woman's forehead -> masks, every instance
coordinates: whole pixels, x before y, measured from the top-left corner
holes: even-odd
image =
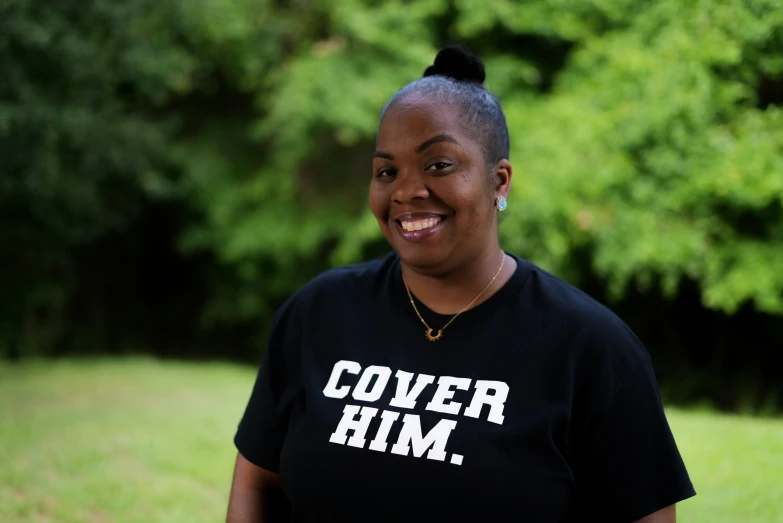
[[[442,141],[455,141],[460,144],[467,140],[462,129],[458,111],[453,105],[420,100],[406,103],[396,103],[388,109],[381,123],[377,139],[377,144],[379,149],[386,147],[399,149],[416,148],[426,141],[438,136],[448,136],[455,139]]]

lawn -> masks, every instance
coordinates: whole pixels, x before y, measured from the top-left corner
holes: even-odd
[[[80,362],[34,363],[18,366],[0,365],[0,522],[9,523],[44,521],[62,523],[96,523],[217,522],[223,520],[234,455],[231,439],[255,374],[255,369],[230,365],[167,363],[135,359]],[[671,409],[669,420],[700,495],[680,505],[678,521],[686,523],[783,523],[783,420],[754,419]]]

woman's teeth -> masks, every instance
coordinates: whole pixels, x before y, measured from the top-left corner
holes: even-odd
[[[422,220],[408,221],[402,221],[400,222],[403,229],[410,232],[417,231],[433,227],[441,221],[442,217],[435,217]]]

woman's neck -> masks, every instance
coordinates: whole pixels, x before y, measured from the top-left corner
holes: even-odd
[[[496,245],[484,252],[471,262],[438,276],[432,276],[420,273],[402,263],[402,275],[406,285],[415,296],[432,311],[442,314],[456,314],[466,306],[486,287],[486,289],[472,305],[474,307],[485,301],[499,290],[511,277],[516,269],[516,261],[507,255]],[[487,286],[496,274],[498,275],[489,287]],[[502,270],[497,272],[503,264]]]

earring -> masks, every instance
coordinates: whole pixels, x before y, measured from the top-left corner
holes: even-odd
[[[507,208],[507,201],[505,197],[501,196],[499,196],[496,200],[495,205],[498,210],[502,212],[503,211]]]

